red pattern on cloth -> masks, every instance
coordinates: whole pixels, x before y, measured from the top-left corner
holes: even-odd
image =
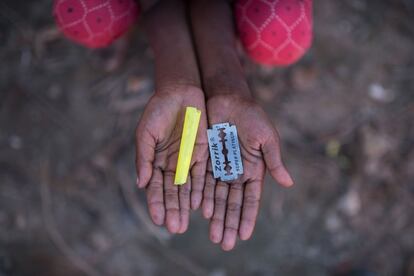
[[[252,60],[260,64],[268,65],[283,66],[292,64],[302,57],[311,45],[312,39],[312,0],[238,0],[235,6],[235,11],[236,23],[240,38],[245,50]]]
[[[61,31],[70,39],[89,48],[98,48],[107,46],[124,33],[134,24],[140,12],[140,8],[134,0],[55,0],[54,5],[53,12],[56,21]]]

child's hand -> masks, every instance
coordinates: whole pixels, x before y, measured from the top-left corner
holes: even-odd
[[[251,100],[239,96],[235,93],[211,97],[207,102],[207,111],[210,124],[229,122],[237,127],[243,165],[245,173],[238,179],[231,183],[215,181],[211,173],[207,175],[202,206],[203,214],[206,218],[211,219],[210,228],[210,239],[215,243],[221,243],[224,250],[231,250],[235,245],[238,236],[243,240],[249,239],[253,231],[258,213],[266,167],[277,182],[285,186],[291,186],[293,183],[281,160],[278,133],[262,109]]]
[[[184,86],[168,88],[172,91],[162,91],[155,93],[147,105],[138,125],[136,134],[137,140],[137,157],[136,161],[138,174],[138,184],[141,188],[146,187],[148,205],[151,218],[155,224],[161,225],[165,222],[168,230],[172,233],[185,233],[189,223],[190,197],[191,191],[191,206],[194,210],[200,205],[204,183],[204,179],[208,154],[207,150],[206,125],[206,116],[203,92],[198,87]],[[185,110],[185,106],[193,106],[202,111],[199,129],[192,159],[190,174],[191,177],[186,184],[179,186],[174,185],[174,178],[177,162]]]
[[[268,168],[273,178],[284,186],[290,186],[294,183],[282,162],[277,131],[261,108],[253,102],[236,51],[231,9],[229,2],[217,0],[202,0],[191,2],[191,18],[196,48],[202,73],[203,87],[207,97],[207,108],[209,125],[227,122],[237,127],[244,169],[244,174],[232,184],[214,180],[211,172],[207,174],[202,206],[204,217],[211,218],[210,227],[210,239],[215,243],[221,243],[223,250],[231,250],[235,245],[238,235],[243,241],[251,237],[256,221],[264,179],[265,169]]]
[[[155,224],[160,225],[165,223],[170,233],[184,233],[188,226],[190,204],[193,209],[197,209],[200,205],[204,183],[208,153],[206,133],[206,116],[204,95],[201,90],[198,67],[185,12],[185,5],[182,0],[161,1],[150,9],[144,17],[144,28],[147,34],[155,59],[155,80],[156,92],[147,105],[138,125],[136,135],[137,156],[136,165],[138,180],[138,187],[147,187],[147,196],[150,215]],[[192,159],[189,182],[180,187],[173,185],[185,111],[186,106],[194,106],[202,112],[199,129]]]

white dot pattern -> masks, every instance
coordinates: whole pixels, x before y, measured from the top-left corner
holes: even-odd
[[[93,45],[98,40],[108,40],[108,36],[113,39],[122,34],[127,29],[128,25],[132,24],[136,18],[138,13],[138,8],[133,0],[55,0],[55,15],[62,31],[71,38]],[[103,22],[110,22],[105,27],[98,30],[92,26],[96,16],[99,17],[99,14],[104,15]],[[63,15],[69,5],[71,8],[75,5],[76,9],[82,8],[82,12],[76,11],[76,18],[65,18]],[[86,33],[81,38],[77,37],[79,30],[85,30]],[[100,44],[108,44],[112,41],[100,41]],[[126,4],[120,10],[119,6]],[[70,32],[73,27],[74,31]]]
[[[294,48],[297,55],[301,57],[310,45],[311,39],[311,34],[307,40],[298,35],[294,35],[295,32],[301,31],[303,36],[307,33],[311,32],[312,20],[310,9],[312,0],[243,0],[236,3],[236,13],[237,23],[243,44],[248,53],[254,54],[263,50],[271,54],[271,59],[276,62],[281,59],[280,54],[288,48]],[[306,12],[305,5],[308,5],[308,12]],[[298,29],[300,25],[301,30]]]

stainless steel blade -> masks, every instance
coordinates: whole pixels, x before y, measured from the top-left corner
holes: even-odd
[[[214,124],[212,128],[207,130],[210,154],[214,178],[220,178],[221,181],[231,181],[237,179],[243,172],[243,168],[236,126],[232,126],[228,123]]]

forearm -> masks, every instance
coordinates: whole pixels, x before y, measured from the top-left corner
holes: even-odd
[[[178,86],[184,86],[188,85],[195,86],[200,86],[199,71],[194,69],[197,68],[197,62],[191,39],[190,29],[187,22],[184,2],[179,0],[162,0],[148,11],[145,15],[144,20],[144,29],[147,35],[149,43],[154,55],[155,61],[155,75],[156,91],[166,91]]]
[[[215,0],[195,0],[191,2],[191,23],[198,57],[201,69],[200,69],[202,77],[204,90],[207,98],[223,94],[236,94],[245,97],[251,97],[250,93],[236,49],[235,41],[236,42],[231,5],[229,1]]]

